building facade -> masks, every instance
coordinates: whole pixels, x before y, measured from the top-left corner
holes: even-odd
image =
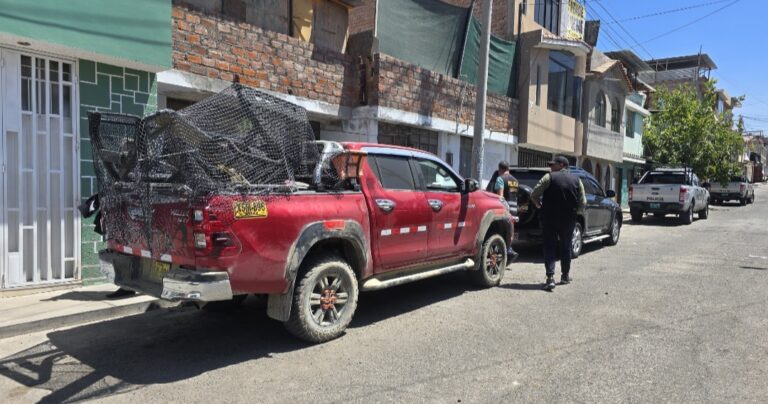
[[[34,2],[19,0],[4,0],[0,17],[0,161],[4,168],[0,185],[2,205],[0,209],[0,289],[23,288],[82,282],[87,283],[99,280],[97,252],[101,244],[100,237],[92,231],[93,223],[81,217],[76,206],[96,191],[87,117],[89,111],[121,112],[142,115],[155,109],[157,92],[156,73],[170,68],[170,2],[143,0],[128,2],[108,0],[95,5],[87,0],[42,0]]]

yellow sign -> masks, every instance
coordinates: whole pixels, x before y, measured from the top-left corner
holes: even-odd
[[[266,204],[264,201],[235,201],[234,204],[234,215],[235,219],[252,218],[265,218],[268,216],[268,212]]]

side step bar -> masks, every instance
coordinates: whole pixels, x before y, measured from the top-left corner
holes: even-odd
[[[588,244],[606,239],[610,237],[610,235],[603,235],[588,239],[587,239],[583,241],[583,244]]]
[[[393,278],[383,280],[376,277],[371,278],[362,283],[360,289],[363,291],[370,291],[379,290],[429,278],[455,272],[473,268],[476,265],[472,259],[467,259],[465,262],[447,267],[434,269]]]

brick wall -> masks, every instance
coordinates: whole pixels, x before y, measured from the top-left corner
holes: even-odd
[[[375,22],[375,0],[365,0],[363,5],[352,8],[349,12],[349,34],[351,35],[367,31],[372,30]]]
[[[371,71],[368,86],[368,96],[369,104],[393,108],[418,113],[422,115],[454,121],[458,119],[462,123],[473,124],[475,92],[474,86],[454,78],[439,74],[387,55],[377,54],[371,63]],[[488,95],[486,122],[488,128],[496,131],[509,132],[514,131],[517,125],[518,103],[516,99],[494,94]]]
[[[172,43],[173,49],[172,62],[175,69],[231,82],[236,74],[242,83],[249,86],[326,102],[336,105],[352,105],[358,101],[359,82],[356,78],[358,69],[353,57],[331,50],[322,49],[296,38],[266,30],[247,23],[233,21],[221,16],[202,13],[181,3],[173,5],[172,14]]]

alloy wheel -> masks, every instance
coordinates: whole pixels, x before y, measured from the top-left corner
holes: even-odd
[[[314,286],[309,302],[311,315],[316,324],[323,326],[331,326],[335,324],[340,320],[349,299],[349,286],[339,274],[327,274],[318,278]]]

